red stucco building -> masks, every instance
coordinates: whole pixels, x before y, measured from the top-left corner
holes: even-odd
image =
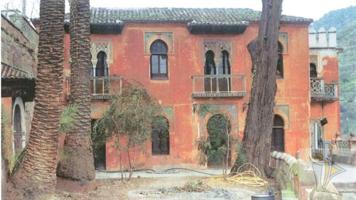
[[[138,150],[132,151],[136,168],[176,166],[180,165],[209,166],[209,162],[201,163],[202,154],[198,149],[198,141],[209,136],[208,125],[210,120],[223,117],[230,125],[229,133],[232,138],[242,138],[252,81],[251,59],[246,46],[257,36],[259,12],[248,9],[206,9],[160,8],[112,10],[94,8],[91,12],[91,29],[92,77],[92,119],[99,119],[109,104],[109,99],[113,89],[122,86],[122,80],[134,80],[142,83],[151,95],[155,97],[164,108],[162,114],[168,125],[168,139],[159,138],[159,133],[152,133],[152,140],[147,141],[144,151]],[[283,151],[307,159],[312,149],[321,148],[321,140],[331,140],[340,129],[339,101],[337,92],[338,76],[338,66],[335,30],[312,31],[310,36],[308,31],[311,20],[298,17],[283,16],[280,27],[279,46],[280,57],[277,69],[278,76],[275,106],[275,122],[272,145],[274,150]],[[114,146],[112,141],[108,140],[102,152],[105,158],[104,163],[107,170],[116,170],[120,168],[119,157],[120,153]],[[68,32],[65,36],[65,75],[70,76],[69,44],[70,40]],[[235,155],[235,144],[232,144],[232,159]]]

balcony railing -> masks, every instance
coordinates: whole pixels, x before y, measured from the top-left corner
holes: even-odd
[[[319,78],[312,78],[310,79],[311,89],[311,97],[313,101],[332,101],[337,99],[338,98],[337,91],[337,85],[332,83],[325,83],[324,80],[323,80]]]
[[[105,77],[91,77],[90,80],[90,90],[92,98],[93,99],[100,99],[104,100],[106,99],[110,99],[110,96],[116,94],[116,93],[121,92],[122,86],[122,78],[119,76],[107,76]],[[71,96],[70,95],[70,77],[66,78],[67,97]]]
[[[193,89],[192,96],[195,98],[201,98],[222,97],[242,97],[246,95],[246,88],[245,77],[242,75],[198,75],[192,76],[193,84]]]

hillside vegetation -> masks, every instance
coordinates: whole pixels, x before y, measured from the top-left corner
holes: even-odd
[[[313,27],[317,29],[321,27],[329,28],[330,27],[335,27],[337,30],[337,38],[338,46],[344,50],[339,55],[339,64],[340,86],[340,95],[342,128],[342,132],[347,134],[351,132],[355,134],[356,132],[356,6],[352,6],[347,8],[337,10],[329,12],[320,19],[312,24]]]

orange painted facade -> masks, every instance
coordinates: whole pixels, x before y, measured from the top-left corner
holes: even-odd
[[[166,112],[162,114],[169,120],[169,134],[170,150],[169,155],[151,155],[151,141],[146,141],[145,150],[132,151],[136,168],[186,165],[199,166],[199,153],[196,141],[201,137],[207,137],[206,123],[213,114],[222,113],[231,121],[231,135],[236,138],[242,138],[250,92],[252,79],[251,66],[251,59],[246,46],[257,36],[258,28],[258,23],[251,23],[242,34],[191,34],[185,24],[173,23],[126,23],[120,34],[91,34],[92,43],[103,41],[109,43],[111,53],[108,53],[108,67],[110,76],[118,75],[128,80],[135,80],[143,84],[149,93],[155,97],[164,108]],[[279,115],[284,120],[284,146],[287,153],[294,155],[301,151],[303,159],[308,157],[306,150],[310,148],[310,121],[324,116],[328,118],[328,123],[325,127],[326,138],[330,138],[334,132],[340,131],[339,101],[324,104],[323,110],[321,102],[312,102],[310,94],[308,24],[282,23],[280,31],[285,37],[283,57],[283,78],[277,80],[277,87],[275,114]],[[231,44],[230,61],[232,75],[238,74],[244,76],[246,87],[246,94],[242,97],[199,98],[192,97],[193,89],[192,75],[204,75],[205,50],[204,41],[221,41]],[[150,53],[144,50],[152,41],[144,39],[146,33],[157,33],[152,39],[162,39],[168,46],[168,80],[150,80]],[[113,146],[113,140],[108,140],[106,147],[106,170],[118,170],[120,166],[120,153]],[[338,80],[337,69],[337,58],[325,58],[327,61],[323,77],[329,80]],[[109,104],[109,101],[103,100],[92,100],[92,119],[99,119]],[[65,34],[65,74],[69,76],[69,34]],[[199,108],[203,105],[210,105],[213,110],[203,116],[199,114]],[[172,35],[169,41],[162,33],[168,33]],[[231,154],[235,157],[235,145]],[[124,155],[122,163],[128,162]]]

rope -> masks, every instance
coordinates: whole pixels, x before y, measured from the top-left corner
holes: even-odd
[[[258,169],[257,167],[250,163],[246,163],[244,164],[238,168],[237,172],[230,176],[224,177],[226,176],[217,176],[207,179],[208,184],[217,185],[221,185],[219,186],[226,185],[243,185],[251,187],[263,187],[267,185],[268,183],[267,181],[261,178],[261,173]]]

